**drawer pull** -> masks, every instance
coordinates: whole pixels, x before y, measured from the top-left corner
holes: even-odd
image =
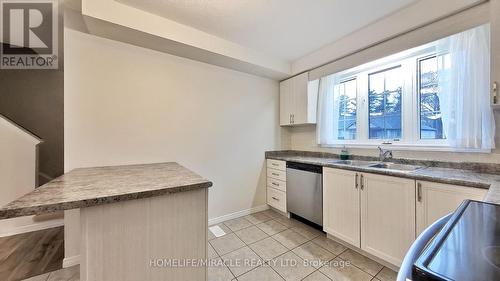
[[[272,163],[273,166],[280,166],[276,163]]]
[[[271,198],[277,201],[279,201],[279,199],[275,197],[273,197]]]
[[[277,176],[278,176],[280,175],[276,173],[272,173],[272,175]]]
[[[278,186],[280,185],[274,182],[272,182],[272,185]]]

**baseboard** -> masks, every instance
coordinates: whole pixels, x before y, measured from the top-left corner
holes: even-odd
[[[254,213],[264,211],[270,208],[269,207],[266,203],[265,205],[262,205],[248,209],[229,214],[214,218],[210,219],[209,219],[208,223],[210,226],[213,225],[220,223],[224,221],[237,218],[248,215]]]
[[[60,218],[61,219],[55,219],[37,222],[33,221],[33,217],[24,217],[20,218],[9,219],[12,220],[19,219],[27,222],[20,225],[4,226],[0,223],[3,229],[0,232],[0,237],[5,237],[25,233],[46,229],[57,227],[64,226],[64,219]],[[5,220],[4,223],[8,223]]]
[[[66,268],[81,264],[80,263],[80,255],[75,255],[77,256],[65,257],[63,260],[62,268]]]

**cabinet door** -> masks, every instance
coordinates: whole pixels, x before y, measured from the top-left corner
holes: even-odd
[[[479,200],[483,199],[487,191],[486,189],[482,189],[444,184],[422,181],[417,181],[416,216],[417,232],[417,236],[428,226],[440,218],[456,210],[456,209],[465,199]]]
[[[359,196],[359,190],[355,183],[357,173],[349,171],[329,168],[323,168],[323,230],[328,233],[349,243],[357,247],[360,247],[360,219]]]
[[[293,124],[304,124],[308,123],[308,109],[309,104],[308,95],[308,73],[304,73],[299,75],[292,78],[293,84],[293,88],[294,106],[292,110],[293,118]]]
[[[280,125],[282,126],[291,125],[291,118],[293,103],[294,95],[292,89],[292,81],[293,80],[290,79],[283,81],[280,84]]]
[[[367,252],[395,265],[399,267],[405,255],[415,238],[415,181],[408,179],[364,173],[361,187],[361,248]]]

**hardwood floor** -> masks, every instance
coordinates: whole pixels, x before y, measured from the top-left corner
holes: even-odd
[[[62,261],[64,257],[64,227],[57,227],[48,229],[5,237],[0,238],[0,280],[22,280],[34,276],[57,270],[62,268]]]

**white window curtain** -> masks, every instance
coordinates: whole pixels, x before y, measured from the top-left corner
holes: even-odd
[[[439,95],[444,131],[448,143],[451,147],[461,149],[473,149],[490,150],[495,147],[494,139],[495,127],[493,113],[490,103],[490,28],[488,24],[442,39],[437,42],[437,53],[449,53],[451,67],[447,70],[443,66],[438,72]]]
[[[337,139],[338,133],[338,124],[339,108],[338,104],[340,103],[334,101],[339,95],[334,91],[338,90],[338,87],[334,87],[339,84],[338,75],[333,74],[321,78],[319,84],[318,106],[317,119],[317,126],[316,130],[317,138],[317,143],[321,145],[331,145]]]

